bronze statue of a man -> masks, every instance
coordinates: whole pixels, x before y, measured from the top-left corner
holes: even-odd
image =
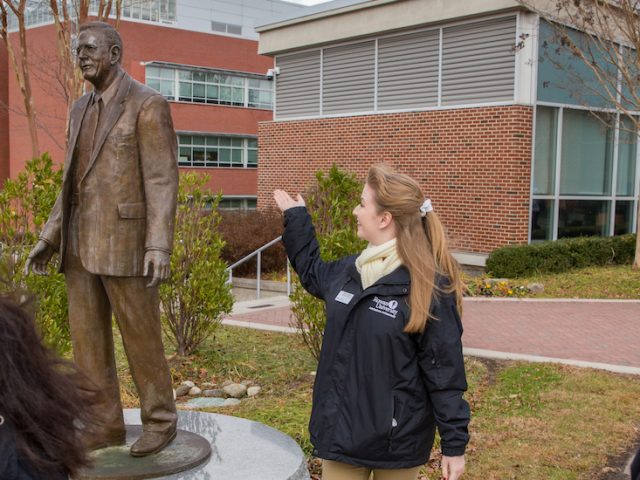
[[[170,376],[162,345],[159,307],[158,284],[169,276],[175,216],[178,177],[176,138],[168,104],[161,95],[131,78],[121,67],[122,41],[117,31],[105,22],[91,22],[80,25],[77,50],[78,63],[84,77],[95,87],[72,105],[62,190],[38,242],[29,255],[26,268],[42,274],[54,251],[59,251],[61,259],[60,270],[65,273],[68,295],[70,328],[75,360],[79,367],[104,390],[106,399],[100,412],[104,425],[102,431],[88,438],[87,443],[90,449],[125,444],[125,431],[114,354],[111,320],[113,312],[117,321],[132,374],[140,398],[143,435],[131,446],[130,455],[143,456],[158,452],[175,438],[177,417]]]

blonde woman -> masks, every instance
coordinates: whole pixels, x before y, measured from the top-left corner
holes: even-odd
[[[323,459],[323,480],[368,480],[373,472],[374,480],[416,480],[421,465],[428,461],[437,426],[441,439],[443,477],[447,480],[458,480],[464,471],[464,454],[468,438],[469,406],[462,396],[467,387],[462,351],[460,309],[463,288],[456,263],[450,255],[441,223],[415,181],[382,165],[370,168],[359,205],[354,208],[359,236],[370,243],[362,253],[333,262],[322,262],[313,226],[301,195],[294,199],[282,190],[275,190],[274,199],[286,218],[283,240],[289,258],[305,289],[326,303],[327,321],[314,389],[312,411],[309,427],[315,455]]]

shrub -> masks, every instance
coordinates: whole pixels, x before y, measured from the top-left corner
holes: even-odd
[[[49,154],[46,153],[27,162],[24,170],[14,179],[6,179],[0,193],[0,258],[5,270],[1,273],[7,277],[2,285],[3,290],[21,291],[25,289],[36,296],[36,322],[45,343],[63,355],[71,350],[66,290],[63,274],[57,273],[57,261],[51,261],[48,267],[49,276],[24,275],[24,266],[30,250],[34,246],[60,191],[62,180],[62,170],[53,168],[53,162]]]
[[[225,242],[221,257],[230,265],[243,258],[282,234],[282,214],[275,209],[266,209],[253,211],[222,211],[219,231]],[[286,268],[286,256],[282,243],[278,242],[261,253],[261,267],[262,273],[273,272],[283,272]],[[233,276],[256,276],[256,257],[235,268],[233,272]]]
[[[352,213],[353,208],[359,201],[363,183],[358,181],[354,175],[340,170],[334,165],[328,173],[316,172],[317,185],[311,187],[306,197],[306,203],[316,229],[322,259],[326,261],[336,260],[345,256],[359,252],[366,246],[365,242],[357,237],[356,220]],[[307,293],[302,287],[297,276],[294,276],[291,299],[294,318],[294,325],[314,357],[318,360],[326,321],[325,303]]]
[[[514,278],[544,273],[558,273],[567,271],[572,269],[611,264],[630,264],[633,260],[635,249],[635,233],[612,237],[584,237],[564,239],[529,245],[508,246],[497,249],[490,254],[486,264],[487,272],[493,276],[500,277]]]
[[[231,312],[233,300],[227,279],[226,264],[221,257],[224,242],[218,231],[220,216],[216,208],[220,198],[216,196],[211,209],[207,210],[211,203],[212,194],[202,188],[209,177],[191,172],[180,175],[173,254],[171,258],[171,277],[160,285],[160,296],[163,309],[163,327],[174,345],[178,354],[183,356],[192,354],[204,340],[214,333],[220,323],[222,315]]]

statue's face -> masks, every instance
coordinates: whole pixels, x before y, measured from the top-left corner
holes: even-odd
[[[118,48],[110,45],[109,47],[103,34],[100,30],[93,30],[89,29],[81,32],[78,39],[77,53],[78,65],[82,72],[84,79],[95,85],[102,85],[109,76],[111,69],[116,67],[118,60],[113,50]]]

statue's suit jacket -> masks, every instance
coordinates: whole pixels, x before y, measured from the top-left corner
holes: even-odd
[[[101,113],[90,161],[79,183],[77,208],[78,228],[78,253],[85,269],[94,274],[117,276],[142,276],[144,253],[150,250],[172,251],[177,189],[177,143],[167,101],[155,91],[136,81],[125,73],[115,95]],[[64,168],[63,187],[40,237],[61,253],[60,271],[64,271],[65,250],[68,244],[68,228],[72,205],[72,187],[74,180],[74,153],[83,119],[93,94],[89,92],[74,103],[70,112],[68,145]]]

